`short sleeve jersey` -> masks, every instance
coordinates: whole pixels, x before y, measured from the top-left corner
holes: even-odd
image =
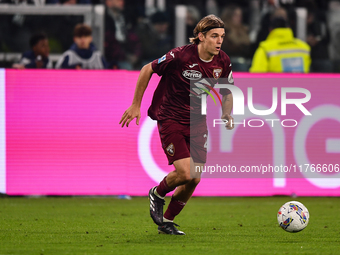
[[[232,73],[230,60],[227,54],[222,51],[210,61],[206,62],[200,59],[198,53],[198,48],[196,44],[190,44],[172,50],[160,58],[153,61],[152,66],[153,71],[162,77],[154,93],[152,103],[148,111],[148,115],[155,120],[161,121],[170,119],[175,120],[182,124],[190,124],[190,114],[195,114],[199,115],[201,111],[200,105],[195,106],[190,99],[190,94],[193,94],[191,88],[191,81],[200,81],[204,79],[208,80],[212,86],[217,83],[219,78],[228,78],[232,77]],[[225,95],[232,93],[227,89],[220,89],[220,94]],[[229,79],[228,83],[233,85],[233,79]]]

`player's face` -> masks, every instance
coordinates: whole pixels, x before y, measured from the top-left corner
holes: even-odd
[[[211,56],[218,55],[221,49],[222,44],[225,36],[225,32],[224,28],[217,28],[209,30],[204,37],[203,35],[202,38],[201,42],[203,50]]]

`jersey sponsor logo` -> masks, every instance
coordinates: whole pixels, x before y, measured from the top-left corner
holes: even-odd
[[[162,56],[162,57],[158,59],[158,64],[164,61],[165,59],[166,61],[166,55]]]
[[[171,144],[169,144],[166,148],[167,153],[171,156],[174,156],[175,152],[175,148],[172,142]]]
[[[234,82],[232,71],[230,71],[228,78],[228,82],[231,84],[235,83]]]
[[[202,78],[202,73],[198,71],[194,70],[186,70],[182,72],[183,77],[184,77],[190,80],[197,80]]]
[[[216,68],[218,69],[214,69],[213,72],[213,77],[216,79],[220,78],[220,77],[222,73],[222,68]]]
[[[174,59],[175,57],[175,56],[173,52],[171,50],[170,54]]]
[[[189,68],[192,68],[198,65],[199,64],[195,63],[191,65],[189,65]]]

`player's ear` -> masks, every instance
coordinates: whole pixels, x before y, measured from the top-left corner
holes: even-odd
[[[205,36],[204,35],[203,33],[199,32],[198,37],[200,41],[203,41]]]

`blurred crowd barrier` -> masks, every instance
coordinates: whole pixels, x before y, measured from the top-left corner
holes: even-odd
[[[84,23],[92,27],[93,39],[99,50],[103,52],[104,46],[104,5],[74,5],[70,6],[54,5],[38,6],[28,5],[22,6],[4,4],[0,6],[0,65],[3,67],[11,67],[11,64],[20,60],[22,52],[29,50],[29,41],[31,36],[38,31],[43,31],[47,33],[51,50],[50,58],[54,63],[58,60],[62,53],[68,49],[73,42],[73,31],[76,24],[80,23]]]
[[[124,12],[126,29],[133,30],[135,35],[134,40],[145,35],[146,24],[153,24],[152,15],[159,11],[166,13],[168,17],[168,30],[163,33],[168,36],[166,42],[175,47],[189,43],[188,38],[192,36],[192,31],[195,25],[203,16],[211,13],[219,16],[225,21],[227,35],[222,49],[226,51],[231,58],[234,71],[248,72],[253,55],[261,40],[265,39],[268,32],[268,16],[277,11],[276,15],[282,15],[286,17],[296,37],[305,41],[312,46],[312,61],[311,72],[340,72],[340,2],[329,0],[324,1],[312,0],[282,0],[272,1],[266,0],[236,1],[232,0],[224,1],[215,0],[195,1],[139,0],[125,0]],[[29,39],[37,31],[44,31],[48,34],[51,51],[50,58],[55,63],[73,42],[73,30],[76,24],[83,23],[92,26],[94,43],[104,56],[108,56],[105,51],[109,46],[105,43],[106,37],[105,16],[107,12],[109,0],[84,3],[80,2],[76,4],[42,4],[36,1],[31,4],[20,4],[9,1],[0,1],[0,25],[0,67],[10,67],[19,60],[23,52],[29,50]],[[133,45],[138,49],[133,54],[133,61],[129,57],[125,58],[131,62],[132,69],[139,69],[151,56],[143,57],[143,45],[141,46],[134,41]],[[156,19],[156,23],[161,21]],[[152,30],[151,25],[148,30]]]

